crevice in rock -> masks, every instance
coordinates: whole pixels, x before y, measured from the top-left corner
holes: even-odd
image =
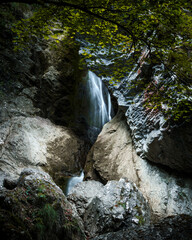
[[[132,160],[135,171],[137,178],[137,185],[139,189],[140,187],[141,179],[139,175],[139,171],[136,166],[136,163],[134,157],[135,148],[134,150],[133,139],[132,141],[132,147],[131,145],[132,151]]]
[[[11,135],[13,125],[11,120],[11,123],[9,127],[8,126],[8,130],[6,135],[3,140],[2,138],[1,141],[0,145],[1,149],[1,153],[0,157],[1,159],[4,153],[5,146],[6,146],[9,140],[10,135]]]

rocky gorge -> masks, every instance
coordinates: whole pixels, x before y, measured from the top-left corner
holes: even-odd
[[[143,96],[136,94],[133,98],[135,103],[131,103],[126,80],[117,86],[112,86],[103,78],[103,82],[93,73],[89,73],[89,78],[86,78],[87,70],[79,70],[79,49],[68,47],[61,42],[55,49],[51,45],[51,40],[47,41],[36,39],[34,45],[30,49],[18,52],[13,51],[10,23],[12,19],[7,18],[6,12],[12,12],[14,18],[19,19],[30,13],[31,9],[19,9],[9,5],[1,6],[0,63],[0,210],[0,232],[3,239],[56,239],[76,240],[81,239],[105,240],[142,239],[181,239],[188,240],[192,239],[192,181],[191,177],[192,155],[192,128],[189,122],[178,127],[171,125],[159,112],[145,111],[142,104]],[[92,84],[85,81],[91,77],[100,84],[99,92],[103,91],[103,100],[94,106],[96,114],[89,107],[93,107],[93,101],[84,96],[90,94],[87,87]],[[84,169],[84,181],[79,183],[65,195],[66,179],[79,174]],[[107,114],[102,117],[102,121],[93,124],[90,120],[90,111],[94,121],[103,102]],[[113,99],[114,111],[110,108],[109,96],[104,84],[105,83]],[[135,78],[140,77],[138,72]]]

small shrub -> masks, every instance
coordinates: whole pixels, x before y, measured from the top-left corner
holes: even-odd
[[[57,217],[58,217],[57,213],[52,206],[53,205],[47,204],[45,204],[45,206],[35,214],[35,231],[37,235],[37,239],[42,240],[47,238],[45,236],[52,232],[55,225],[56,225]]]

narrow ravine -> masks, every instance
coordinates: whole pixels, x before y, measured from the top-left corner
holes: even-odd
[[[86,78],[84,95],[82,99],[83,104],[81,104],[83,109],[85,109],[84,116],[86,122],[88,126],[88,130],[87,133],[89,140],[92,144],[94,143],[98,135],[101,131],[105,123],[109,122],[112,118],[114,114],[110,95],[107,88],[105,86],[100,78],[94,73],[90,71],[88,71]],[[72,177],[68,179],[66,187],[65,194],[68,195],[73,187],[78,183],[83,181],[84,175],[83,169],[78,177],[78,175]]]

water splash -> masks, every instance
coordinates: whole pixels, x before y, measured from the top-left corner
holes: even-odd
[[[80,175],[80,176],[71,177],[68,182],[67,188],[66,191],[66,195],[68,195],[73,187],[77,185],[79,183],[83,181],[84,176],[84,172],[82,171]]]

